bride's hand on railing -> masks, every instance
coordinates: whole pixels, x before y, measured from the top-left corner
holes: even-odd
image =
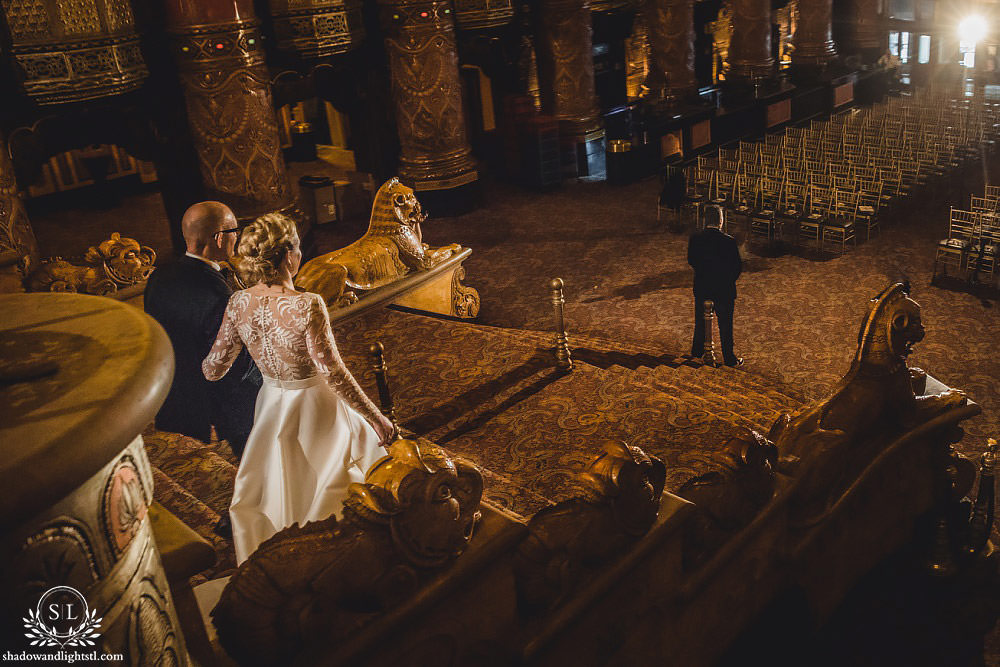
[[[373,426],[380,439],[380,445],[387,448],[399,437],[398,430],[394,424],[388,418],[383,415],[379,414],[377,421]]]

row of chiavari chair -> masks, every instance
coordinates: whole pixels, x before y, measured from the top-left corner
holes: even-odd
[[[812,120],[807,127],[789,127],[782,135],[766,135],[763,141],[740,141],[734,146],[720,147],[715,155],[698,158],[687,172],[688,202],[697,215],[705,204],[721,205],[747,223],[750,239],[771,242],[783,236],[783,225],[796,223],[795,240],[803,245],[812,244],[823,250],[830,243],[842,252],[857,241],[858,231],[864,231],[866,240],[879,231],[879,212],[910,194],[917,187],[925,187],[994,140],[1000,120],[1000,105],[982,99],[950,98],[943,88],[907,97],[892,98],[864,110],[854,109],[823,120]]]
[[[997,257],[1000,252],[1000,186],[986,186],[983,196],[971,195],[969,209],[950,208],[948,237],[938,242],[936,249],[932,279],[936,279],[940,270],[946,276],[949,269],[974,282],[983,276],[992,281],[997,275]]]

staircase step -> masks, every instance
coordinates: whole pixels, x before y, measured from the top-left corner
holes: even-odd
[[[151,462],[194,497],[220,515],[228,511],[232,496],[233,484],[237,469],[228,459],[219,454],[215,447],[227,447],[220,443],[207,445],[193,438],[165,432],[148,430],[143,436]]]

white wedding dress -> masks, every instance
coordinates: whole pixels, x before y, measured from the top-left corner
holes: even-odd
[[[379,412],[344,366],[337,351],[324,302],[318,294],[261,295],[245,290],[232,294],[217,338],[202,367],[205,377],[215,381],[226,374],[244,343],[265,378],[256,402],[254,424],[237,474],[230,511],[237,564],[244,562],[262,542],[288,526],[339,515],[350,483],[363,481],[367,469],[386,453],[370,423],[379,418]]]

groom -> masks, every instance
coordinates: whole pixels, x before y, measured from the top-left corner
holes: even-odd
[[[193,205],[185,212],[181,223],[187,251],[185,255],[153,272],[145,288],[144,310],[163,326],[172,344],[175,357],[175,374],[170,391],[155,420],[156,428],[183,434],[208,442],[212,425],[219,437],[227,440],[237,458],[241,458],[253,421],[256,396],[262,382],[260,374],[245,348],[240,353],[228,374],[218,382],[208,382],[203,376],[201,366],[217,335],[232,290],[219,263],[228,261],[234,252],[239,230],[235,216],[226,205],[209,200]]]

